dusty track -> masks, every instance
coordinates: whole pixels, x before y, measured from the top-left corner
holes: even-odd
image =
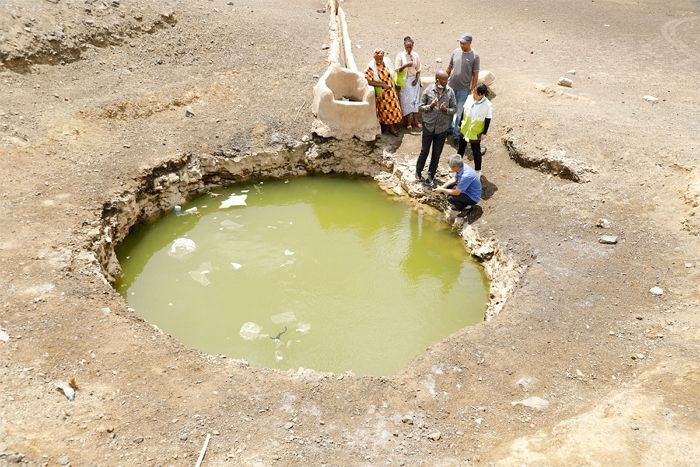
[[[324,70],[328,21],[319,2],[302,0],[285,9],[273,1],[213,1],[169,3],[175,22],[152,33],[125,35],[119,44],[82,49],[76,61],[0,68],[0,211],[0,326],[11,338],[0,346],[0,464],[23,460],[32,465],[192,465],[207,432],[213,434],[205,464],[392,464],[461,465],[480,462],[506,465],[599,464],[691,465],[698,459],[700,371],[698,322],[700,269],[698,155],[700,127],[697,44],[698,4],[678,1],[498,2],[479,15],[457,20],[461,2],[447,0],[440,9],[412,0],[381,5],[359,0],[346,3],[358,63],[365,63],[376,44],[395,54],[405,33],[413,36],[426,65],[443,66],[460,33],[471,30],[483,64],[497,75],[496,117],[485,162],[488,195],[481,216],[470,220],[481,232],[490,232],[527,271],[497,319],[459,332],[429,349],[397,377],[383,378],[275,373],[190,351],[137,318],[95,270],[84,248],[106,202],[139,186],[154,167],[187,155],[222,154],[232,160],[300,140],[310,129],[309,103],[313,76]],[[0,26],[23,32],[28,17],[38,29],[59,7],[70,41],[88,31],[83,4],[26,1],[0,5]],[[515,164],[500,140],[509,127],[527,152],[537,157],[555,149],[595,170],[587,183],[575,183]],[[124,1],[104,14],[118,32],[138,17],[158,19],[161,3]],[[380,140],[401,161],[415,159],[419,134]],[[54,390],[54,382],[75,374],[80,390],[72,403]],[[565,94],[541,92],[574,67],[574,87]],[[533,395],[550,401],[542,412],[510,404]],[[34,42],[11,43],[13,57],[31,57]],[[620,236],[616,246],[597,243],[604,232]],[[595,227],[601,216],[612,221],[609,230]],[[655,284],[665,289],[661,298],[647,292]],[[648,93],[661,99],[655,106],[641,100]],[[515,383],[522,378],[532,378],[526,389]]]

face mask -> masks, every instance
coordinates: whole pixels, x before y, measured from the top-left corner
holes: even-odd
[[[437,84],[436,82],[436,87],[439,89],[443,90],[445,87],[446,86],[442,84],[438,82]]]

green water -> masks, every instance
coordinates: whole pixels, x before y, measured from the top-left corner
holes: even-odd
[[[431,344],[465,326],[482,321],[488,298],[488,284],[481,267],[473,261],[458,237],[431,212],[392,199],[371,181],[329,177],[307,177],[283,181],[271,181],[243,184],[216,191],[219,196],[204,195],[181,207],[185,210],[196,207],[199,214],[178,216],[171,212],[156,222],[133,230],[117,251],[125,275],[114,285],[140,316],[192,347],[213,354],[246,359],[254,366],[284,369],[301,367],[338,372],[349,370],[361,375],[391,375],[402,369],[409,361]],[[220,207],[231,195],[246,195],[245,206]]]

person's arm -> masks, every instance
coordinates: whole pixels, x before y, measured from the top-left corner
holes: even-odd
[[[448,92],[448,101],[446,106],[445,107],[444,112],[448,115],[454,115],[456,112],[456,99],[453,91],[449,88],[448,89],[447,87],[446,92]]]
[[[434,189],[435,191],[455,196],[459,195],[462,191],[457,188],[450,188],[455,186],[457,182],[456,177],[451,180],[445,183],[439,187]]]
[[[429,92],[425,92],[421,97],[421,105],[419,106],[419,110],[424,113],[433,110],[435,107],[435,100],[430,101],[430,94]]]
[[[474,91],[474,89],[478,83],[478,76],[480,69],[480,56],[477,54],[475,54],[474,62],[473,65],[472,70],[472,75],[470,85],[470,93]]]
[[[486,136],[490,125],[491,119],[492,118],[486,118],[484,124],[484,128],[482,132],[479,136],[480,141],[481,140]]]
[[[415,86],[419,83],[420,79],[421,67],[421,63],[419,55],[416,52],[415,56],[416,54],[414,65],[416,69],[416,74],[412,83],[413,86]]]
[[[451,75],[451,73],[453,69],[453,60],[454,54],[451,54],[451,56],[450,61],[446,70],[446,72],[448,76],[448,79]]]
[[[374,73],[372,69],[368,68],[365,73],[365,77],[369,85],[375,87],[380,87],[386,90],[389,86],[383,82],[374,80]]]

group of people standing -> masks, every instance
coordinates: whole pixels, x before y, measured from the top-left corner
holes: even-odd
[[[398,54],[394,64],[384,57],[384,50],[376,49],[365,73],[369,85],[375,88],[377,117],[383,129],[397,137],[395,125],[403,121],[407,128],[422,128],[421,150],[416,165],[415,177],[425,185],[447,195],[449,203],[463,215],[481,199],[481,174],[482,152],[481,142],[488,131],[492,114],[492,106],[487,97],[488,89],[486,85],[477,81],[480,68],[480,57],[472,48],[472,36],[464,33],[459,39],[459,46],[452,52],[447,70],[437,70],[434,82],[421,94],[421,64],[419,55],[414,50],[414,41],[409,37],[404,38],[404,51]],[[457,146],[457,154],[449,158],[448,164],[455,178],[436,188],[435,178],[441,154],[446,140],[450,135]],[[474,160],[474,169],[463,163],[463,156],[469,144]],[[426,179],[421,176],[432,147],[432,151]],[[422,116],[422,124],[418,117],[419,112]]]

